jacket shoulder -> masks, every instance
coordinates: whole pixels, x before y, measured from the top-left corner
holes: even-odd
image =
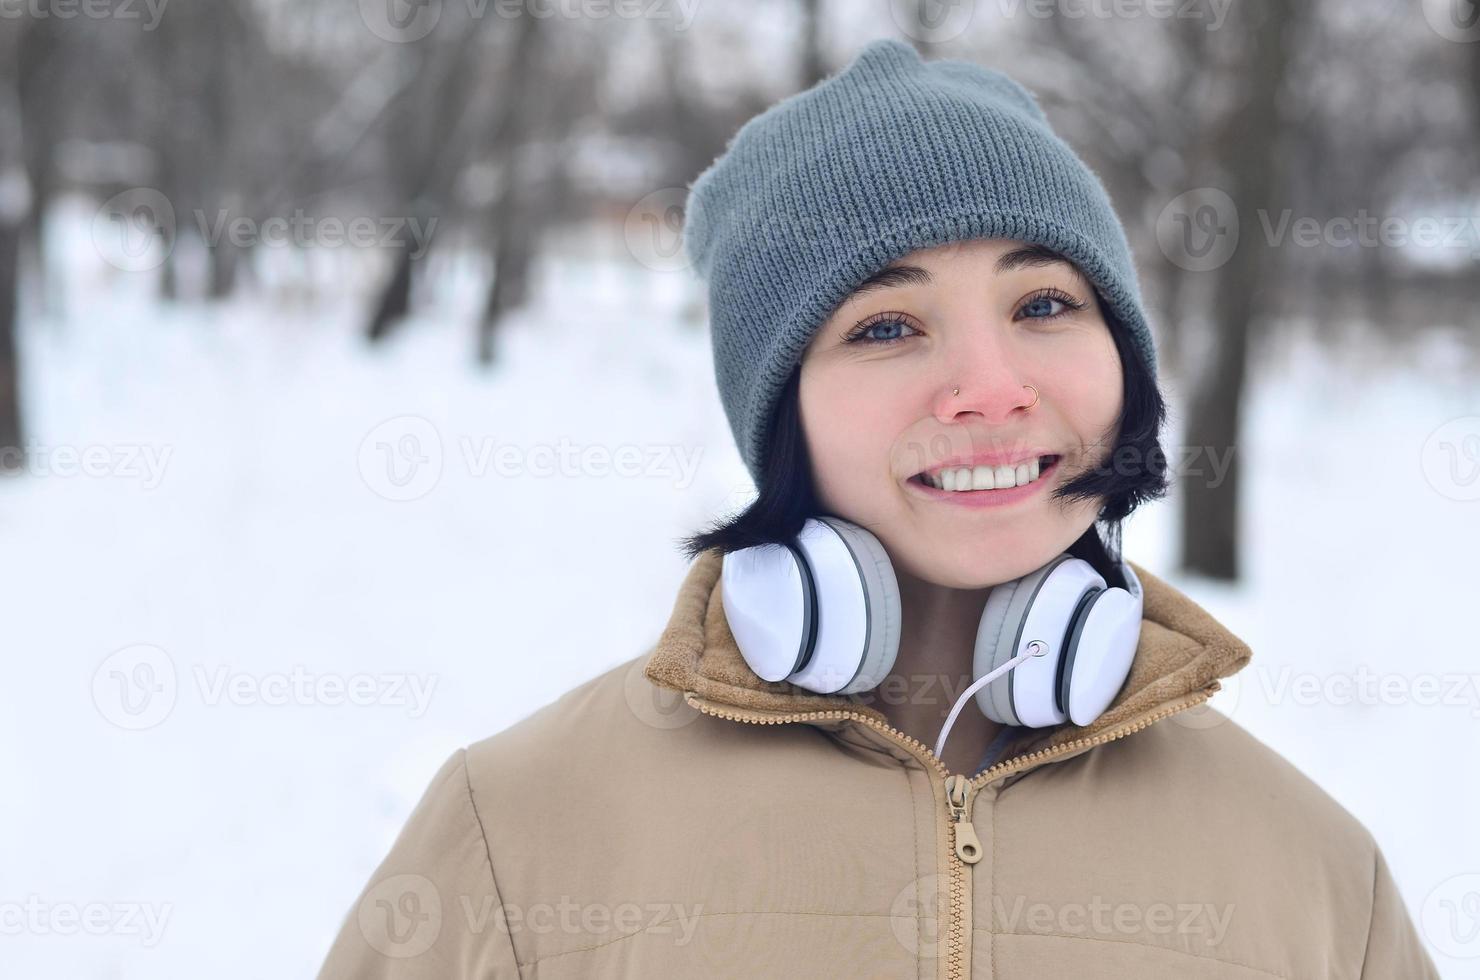
[[[555,802],[565,787],[577,787],[586,803],[622,805],[623,796],[649,788],[660,791],[675,779],[692,781],[718,778],[722,755],[735,765],[761,766],[778,758],[773,752],[760,751],[759,741],[771,750],[783,741],[807,739],[807,733],[778,731],[806,726],[741,726],[709,717],[687,704],[679,693],[653,684],[643,673],[650,651],[622,662],[573,687],[510,726],[467,747],[468,773],[479,808],[496,822],[507,817],[521,819],[532,809]]]
[[[658,689],[642,675],[646,652],[614,666],[578,684],[503,729],[468,746],[468,769],[475,787],[482,779],[493,778],[506,782],[598,771],[624,754],[629,758],[648,747],[662,732],[687,723],[695,712],[676,693]]]
[[[1153,773],[1178,789],[1178,795],[1211,818],[1215,810],[1242,824],[1244,840],[1266,832],[1296,838],[1313,852],[1366,860],[1369,881],[1376,841],[1364,824],[1343,804],[1288,759],[1229,716],[1206,708],[1161,720],[1133,736],[1101,748],[1110,750],[1101,761],[1129,770],[1129,775]]]
[[[490,865],[486,842],[470,797],[465,750],[458,749],[438,768],[385,856],[343,919],[318,975],[319,980],[416,980],[472,976],[494,980],[516,980],[520,972],[507,931],[487,928],[461,910],[471,909],[480,915],[503,904]]]

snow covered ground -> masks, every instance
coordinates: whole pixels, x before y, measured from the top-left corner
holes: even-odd
[[[501,334],[499,366],[483,373],[470,362],[480,271],[440,257],[428,284],[437,302],[380,350],[359,342],[368,272],[360,255],[326,248],[300,267],[279,255],[265,289],[225,305],[157,303],[150,276],[111,268],[90,244],[87,206],[63,214],[53,245],[66,271],[49,312],[29,302],[21,337],[29,434],[39,449],[27,474],[0,482],[0,585],[9,630],[0,645],[0,899],[11,910],[0,943],[7,978],[311,977],[350,906],[441,760],[650,645],[666,620],[684,566],[672,542],[743,500],[747,482],[714,393],[706,334],[689,318],[694,288],[685,273],[646,270],[616,248],[572,250],[541,268],[540,302]],[[1480,403],[1473,350],[1440,340],[1402,356],[1348,340],[1336,351],[1292,329],[1279,336],[1274,369],[1256,373],[1246,418],[1244,539],[1248,582],[1233,588],[1174,575],[1176,499],[1139,513],[1126,528],[1127,555],[1183,588],[1255,648],[1255,661],[1213,702],[1316,779],[1378,837],[1446,980],[1480,977],[1480,685],[1475,597],[1480,594]]]

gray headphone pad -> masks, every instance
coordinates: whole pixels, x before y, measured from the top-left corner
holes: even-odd
[[[978,677],[1008,662],[1015,656],[1023,639],[1021,634],[1029,610],[1043,583],[1056,568],[1072,556],[1061,554],[1054,560],[1018,579],[994,587],[989,597],[978,633],[978,657],[984,657],[990,652],[990,662],[986,671],[978,671]],[[1015,708],[1014,683],[1016,669],[987,684],[990,704],[1000,717],[993,719],[1019,726],[1022,722]],[[1053,637],[1050,642],[1055,649],[1059,646],[1059,637]],[[984,642],[991,644],[989,652],[981,647]]]
[[[1016,580],[992,586],[979,623],[973,664],[976,677],[982,677],[1011,658],[1011,638],[1004,636],[1008,626],[1007,614],[1017,587]],[[1012,676],[1010,671],[1006,677],[1000,677],[987,685],[986,698],[991,708],[989,716],[999,723],[1017,725],[1019,721],[1012,709],[1006,685]],[[1017,633],[1014,625],[1011,634]]]
[[[858,671],[837,693],[844,694],[875,688],[883,680],[895,663],[900,642],[902,613],[897,579],[885,549],[874,535],[856,524],[834,517],[818,517],[839,535],[852,555],[865,591],[868,623],[865,648],[860,657]]]

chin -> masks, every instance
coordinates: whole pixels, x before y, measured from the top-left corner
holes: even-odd
[[[1053,556],[1049,553],[1038,560],[1038,551],[1021,552],[1015,547],[965,546],[958,541],[949,547],[923,550],[894,560],[898,568],[927,583],[943,587],[967,590],[983,589],[1017,578],[1045,564]]]

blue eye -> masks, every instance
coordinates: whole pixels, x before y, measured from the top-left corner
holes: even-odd
[[[844,344],[861,344],[871,346],[892,346],[908,338],[904,330],[920,333],[906,315],[898,312],[883,312],[869,317],[857,325],[844,339]],[[1019,308],[1019,318],[1040,321],[1051,321],[1088,308],[1087,304],[1058,289],[1046,288],[1027,298]]]
[[[869,318],[861,323],[844,339],[844,343],[860,343],[868,345],[890,345],[905,339],[898,328],[916,329],[909,325],[899,313],[882,313]],[[882,337],[875,332],[876,328],[887,328],[880,331]]]
[[[1063,292],[1050,288],[1041,291],[1030,297],[1020,308],[1020,312],[1028,311],[1026,319],[1051,320],[1065,315],[1069,312],[1083,310],[1086,304]],[[1064,307],[1063,311],[1053,312],[1054,303]]]

